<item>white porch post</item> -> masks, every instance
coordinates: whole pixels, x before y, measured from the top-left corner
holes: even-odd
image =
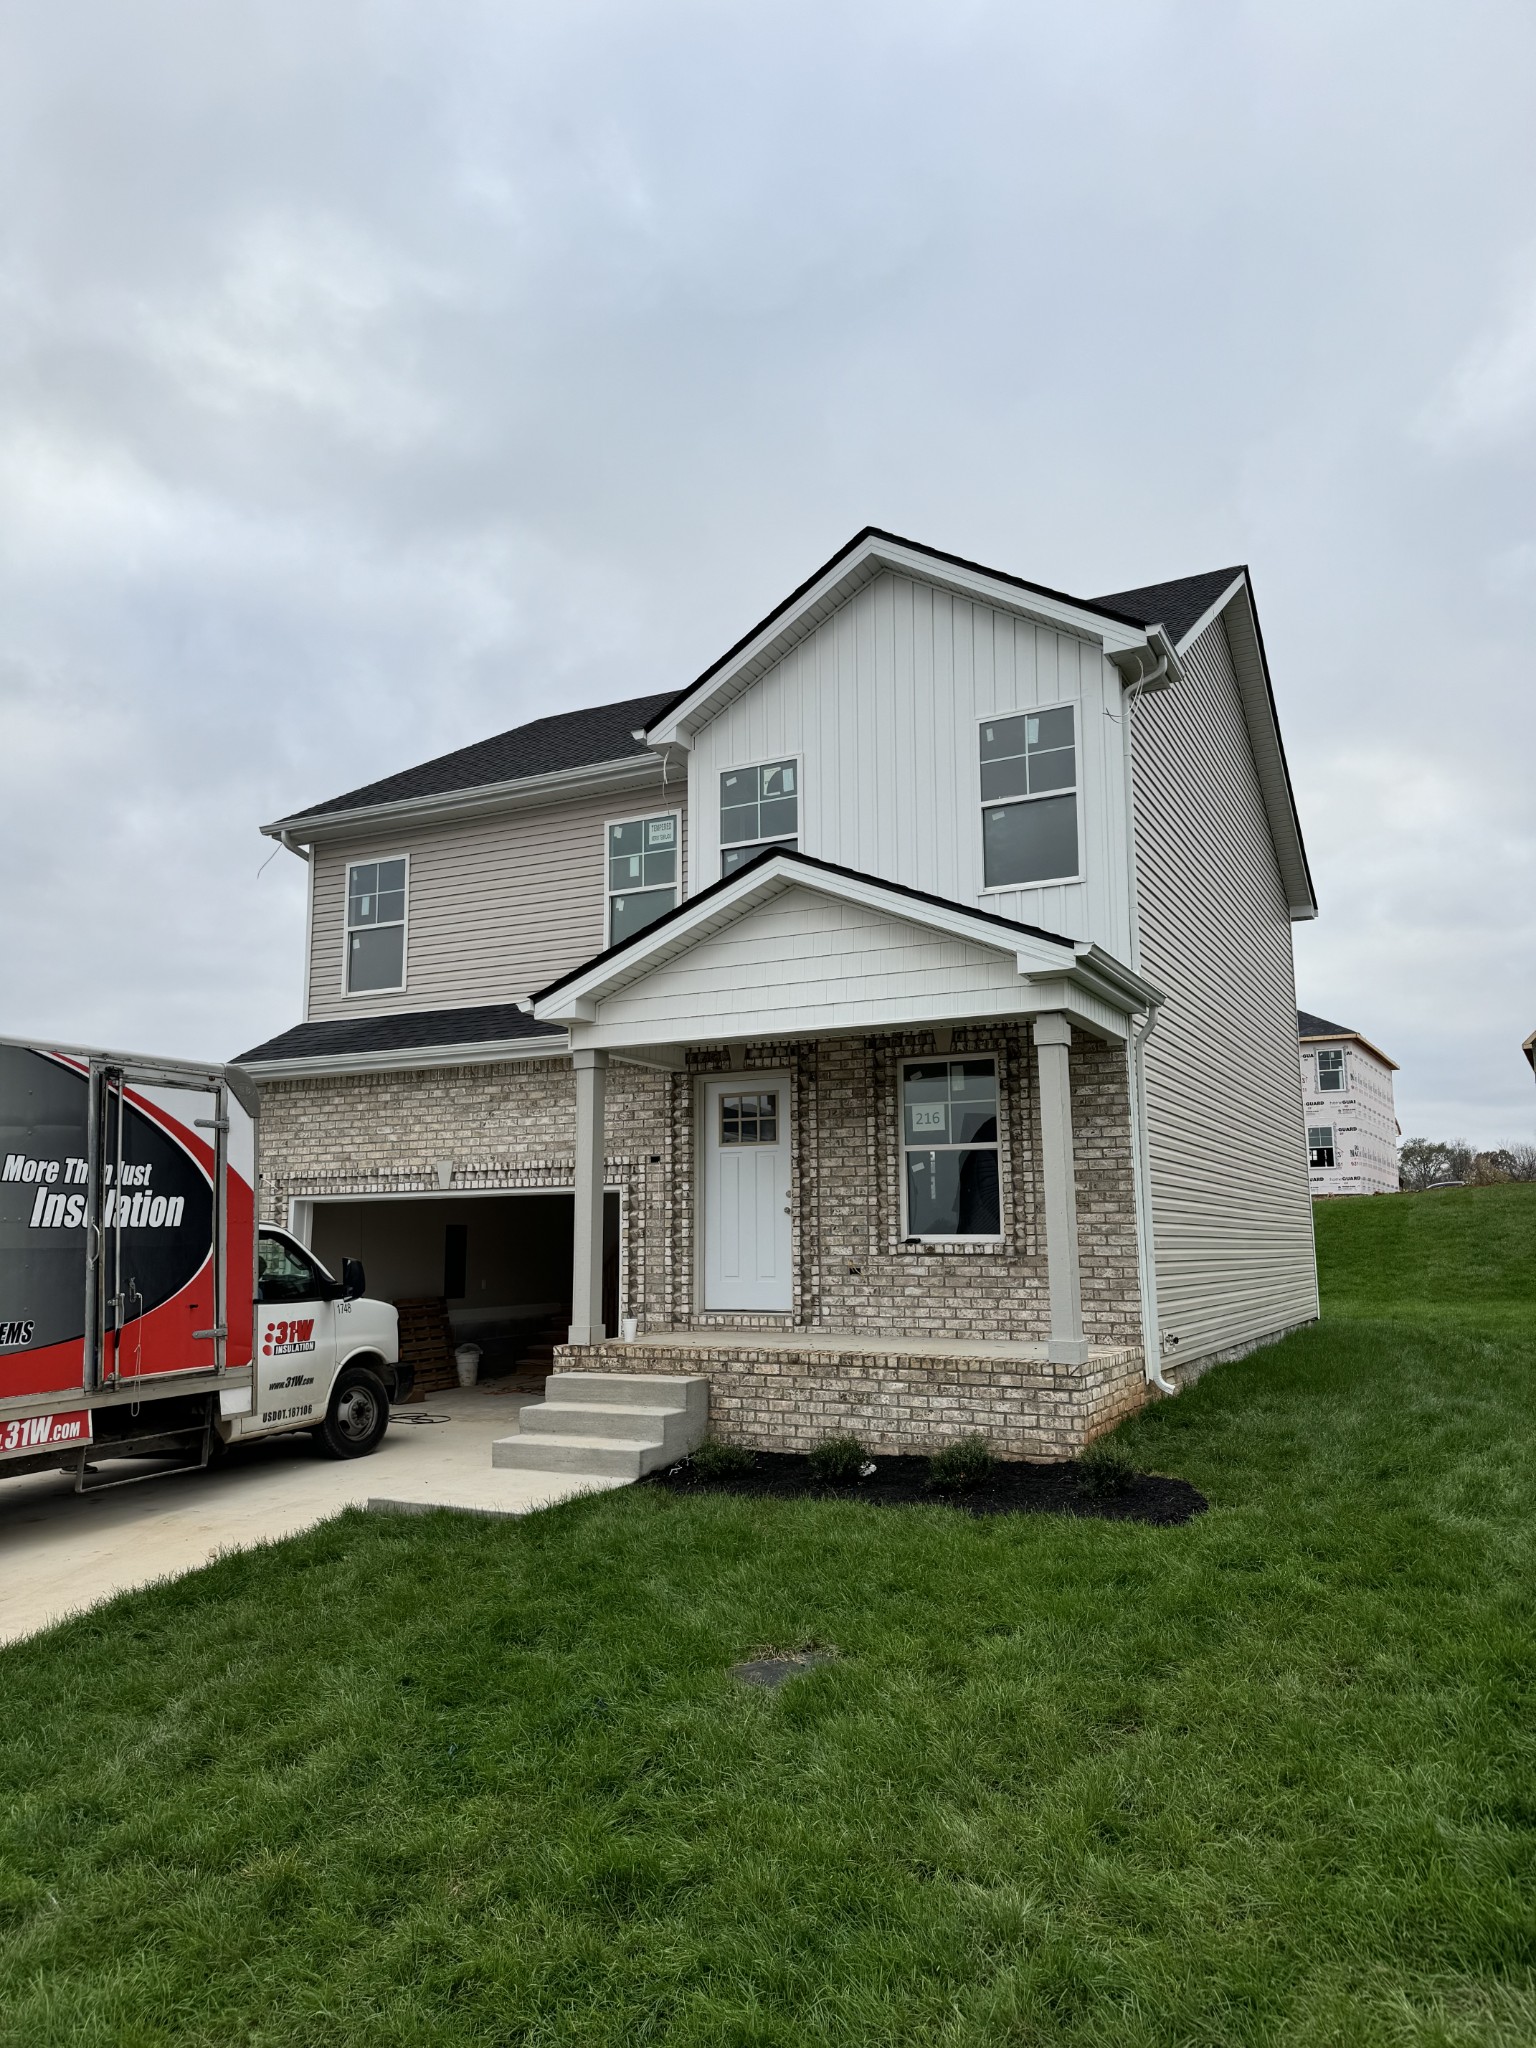
[[[1050,1314],[1049,1361],[1079,1365],[1087,1360],[1089,1348],[1083,1329],[1069,1067],[1071,1025],[1061,1013],[1042,1013],[1033,1022],[1040,1095],[1047,1266]]]
[[[605,1337],[602,1297],[606,1071],[609,1056],[603,1049],[575,1048],[572,1054],[576,1092],[572,1314],[568,1341],[573,1344],[600,1343]]]

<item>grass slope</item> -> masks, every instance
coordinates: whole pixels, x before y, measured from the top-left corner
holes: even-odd
[[[1383,2048],[1510,2048],[1536,2040],[1536,1533],[1535,1343],[1526,1307],[1536,1189],[1330,1205],[1320,1219],[1329,1321],[1217,1373],[1126,1431],[1140,1460],[1195,1481],[1213,1510],[1183,1529],[622,1492],[514,1523],[348,1516],[312,1534],[133,1597],[0,1654],[0,2040],[44,2044],[855,2044],[1383,2044]],[[843,1655],[769,1696],[734,1685],[725,1667],[754,1650],[834,1643]],[[1401,1295],[1438,1272],[1459,1305]]]

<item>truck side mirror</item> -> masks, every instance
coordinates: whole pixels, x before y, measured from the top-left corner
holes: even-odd
[[[366,1281],[363,1263],[356,1258],[346,1258],[342,1265],[343,1298],[354,1300],[366,1294]]]

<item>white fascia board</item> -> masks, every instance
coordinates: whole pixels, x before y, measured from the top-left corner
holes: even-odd
[[[1311,883],[1249,586],[1244,578],[1237,581],[1222,614],[1263,801],[1292,921],[1307,921],[1317,917],[1318,907]]]
[[[1056,943],[995,925],[958,907],[939,906],[871,881],[829,874],[790,860],[775,859],[743,878],[739,887],[695,904],[692,915],[687,911],[616,959],[601,961],[531,1009],[538,1020],[593,1022],[596,1002],[726,926],[790,888],[803,888],[1017,957],[1021,974],[1071,971],[1077,953],[1073,941]]]
[[[1086,607],[1023,588],[978,571],[947,562],[879,536],[871,536],[854,552],[841,558],[803,594],[790,611],[776,615],[729,660],[705,676],[678,705],[647,729],[651,745],[690,745],[692,735],[723,703],[728,703],[873,577],[887,570],[1068,632],[1101,645],[1109,653],[1148,646],[1147,632]]]
[[[659,779],[663,765],[656,754],[649,753],[547,774],[338,812],[299,814],[259,827],[263,835],[280,839],[283,834],[308,845],[323,837],[354,836],[361,829],[388,829],[411,824],[556,803],[585,794],[651,784]]]
[[[359,1074],[564,1057],[569,1053],[568,1035],[543,1039],[522,1038],[435,1046],[295,1057],[291,1059],[240,1062],[238,1071],[259,1082],[332,1077]]]
[[[1239,591],[1246,588],[1246,578],[1240,573],[1207,610],[1184,635],[1179,643],[1177,651],[1181,652],[1188,648],[1211,623],[1224,611]]]

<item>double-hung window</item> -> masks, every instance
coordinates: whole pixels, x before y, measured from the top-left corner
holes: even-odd
[[[771,845],[793,850],[798,844],[798,764],[792,759],[724,772],[721,776],[721,877],[729,875]]]
[[[350,865],[347,874],[346,985],[348,994],[400,990],[405,984],[407,860],[400,857]]]
[[[608,945],[615,944],[649,925],[677,904],[679,835],[679,814],[673,813],[608,825],[607,834]]]
[[[1323,1048],[1317,1054],[1318,1076],[1318,1085],[1321,1092],[1342,1092],[1346,1084],[1346,1069],[1345,1054],[1342,1048]]]
[[[908,1238],[997,1238],[1001,1235],[997,1066],[993,1058],[909,1061],[902,1068],[902,1133],[905,1234]]]
[[[1308,1127],[1309,1165],[1314,1169],[1335,1167],[1335,1132],[1333,1127]]]
[[[1080,873],[1075,710],[1069,705],[982,722],[980,737],[980,774],[985,887],[989,889],[1075,879]]]

